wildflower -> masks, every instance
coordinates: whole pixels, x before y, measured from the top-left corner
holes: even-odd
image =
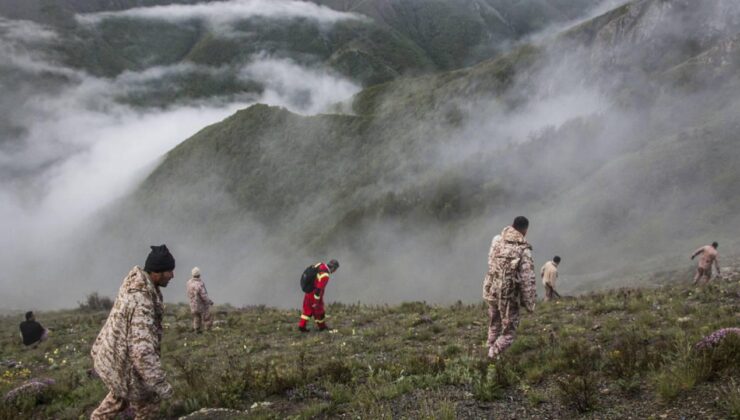
[[[718,345],[724,338],[730,334],[740,335],[740,328],[735,327],[733,328],[724,328],[716,331],[708,335],[703,338],[698,342],[694,346],[695,350],[704,350],[712,348]]]

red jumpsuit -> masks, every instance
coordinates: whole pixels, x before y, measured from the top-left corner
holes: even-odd
[[[329,281],[329,267],[324,263],[319,263],[318,271],[314,283],[314,291],[305,294],[303,302],[302,314],[299,323],[299,328],[303,329],[306,328],[307,321],[313,316],[320,331],[328,328],[325,322],[325,313],[323,299],[325,289]]]

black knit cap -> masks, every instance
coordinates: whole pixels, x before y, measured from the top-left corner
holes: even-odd
[[[151,246],[151,251],[146,260],[144,270],[151,273],[157,273],[175,270],[175,260],[165,244],[158,246]]]

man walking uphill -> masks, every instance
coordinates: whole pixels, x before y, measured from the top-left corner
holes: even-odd
[[[484,279],[483,290],[483,298],[488,304],[489,323],[488,334],[488,358],[495,358],[508,348],[514,342],[515,332],[519,322],[519,314],[520,306],[524,306],[529,312],[534,311],[536,299],[536,288],[534,266],[531,248],[525,238],[529,224],[528,218],[518,215],[511,226],[505,227],[501,234],[494,237],[489,253],[488,262],[488,272]]]
[[[555,289],[556,282],[558,277],[558,267],[561,260],[560,256],[555,256],[552,260],[545,263],[541,269],[541,276],[543,285],[545,288],[545,301],[548,301],[552,300],[554,296],[560,297],[559,293]]]
[[[702,285],[706,284],[711,280],[712,272],[712,265],[716,265],[717,272],[719,275],[720,269],[718,259],[718,243],[714,241],[711,245],[707,245],[699,248],[692,254],[691,259],[693,260],[697,255],[701,255],[693,281],[693,284],[698,284]]]
[[[165,245],[152,246],[143,269],[136,265],[124,279],[107,320],[93,345],[91,353],[95,370],[110,392],[92,414],[91,419],[113,419],[117,414],[131,407],[137,420],[157,418],[160,399],[170,398],[173,391],[166,378],[160,359],[160,345],[162,337],[163,300],[160,288],[165,287],[174,276],[175,260]]]
[[[210,307],[214,303],[209,297],[203,281],[201,277],[201,273],[199,267],[194,267],[191,272],[192,278],[187,281],[186,286],[187,294],[189,299],[191,312],[193,319],[193,331],[200,333],[203,327],[210,329],[212,325],[210,313]]]
[[[299,322],[299,330],[302,332],[308,332],[306,325],[309,319],[313,316],[320,332],[329,328],[325,320],[325,312],[323,299],[326,287],[329,281],[329,274],[335,272],[339,268],[339,264],[337,260],[331,259],[328,264],[320,263],[307,267],[303,274],[301,281],[301,285],[305,294],[304,297],[301,318]]]

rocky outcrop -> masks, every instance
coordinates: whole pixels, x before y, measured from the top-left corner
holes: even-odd
[[[39,399],[49,387],[55,384],[54,380],[50,378],[34,378],[27,381],[20,386],[9,391],[3,398],[3,402],[11,404],[16,402],[24,398],[32,398]]]
[[[204,408],[186,416],[180,417],[179,420],[229,420],[242,419],[246,418],[248,412],[230,409],[220,408]]]
[[[635,66],[647,71],[664,71],[717,46],[718,50],[725,50],[730,46],[726,43],[716,44],[733,36],[740,32],[740,3],[724,0],[638,0],[616,9],[576,27],[564,34],[562,41],[580,43],[587,51],[592,64],[610,68]]]

